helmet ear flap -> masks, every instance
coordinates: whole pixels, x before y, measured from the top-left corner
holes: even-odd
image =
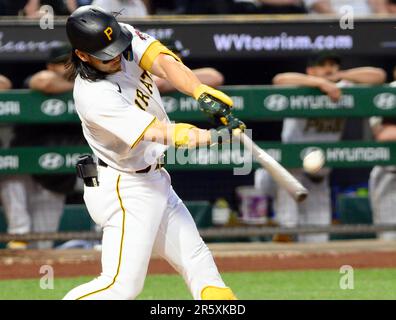
[[[132,61],[133,59],[132,49],[132,45],[131,44],[123,51],[122,55],[123,53],[124,58],[128,61]]]

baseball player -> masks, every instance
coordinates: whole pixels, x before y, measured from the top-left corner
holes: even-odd
[[[118,23],[112,15],[98,7],[84,6],[72,13],[66,24],[68,38],[74,48],[69,67],[70,76],[75,78],[74,99],[77,112],[81,120],[84,135],[94,153],[98,158],[98,186],[85,186],[84,199],[92,219],[103,228],[102,251],[102,272],[99,277],[70,291],[64,299],[134,299],[142,290],[151,254],[156,253],[165,258],[183,277],[194,299],[235,299],[233,292],[224,284],[210,252],[198,233],[196,226],[188,210],[172,188],[170,176],[160,163],[167,146],[183,147],[194,147],[213,143],[212,131],[199,129],[187,123],[170,123],[161,101],[160,95],[151,74],[167,79],[178,90],[195,98],[200,106],[210,114],[222,117],[232,104],[232,100],[222,92],[202,84],[177,56],[158,41],[126,24]],[[235,119],[223,122],[229,129],[244,128],[243,123]]]
[[[276,75],[273,80],[274,85],[292,85],[318,88],[325,93],[334,101],[338,101],[341,96],[341,87],[353,85],[353,83],[380,84],[385,81],[386,75],[382,69],[367,67],[355,68],[347,70],[340,70],[341,58],[330,52],[324,52],[317,55],[310,60],[305,74],[295,73],[285,73]],[[330,170],[324,167],[320,172],[314,175],[310,175],[299,169],[291,170],[295,176],[310,191],[310,196],[302,204],[297,204],[284,189],[277,188],[274,207],[279,225],[285,227],[294,227],[298,225],[308,225],[327,226],[331,224],[331,209],[329,179]],[[345,120],[340,118],[320,118],[302,119],[288,118],[283,121],[282,139],[283,143],[335,142],[341,139]],[[260,188],[266,193],[272,193],[264,188],[269,188],[267,172],[260,168],[255,175],[255,185]],[[323,242],[328,241],[328,233],[319,234],[299,235],[298,240],[304,242]],[[291,240],[280,237],[279,241]]]
[[[369,193],[373,215],[373,220],[374,224],[396,224],[396,216],[395,212],[396,202],[395,192],[396,188],[396,166],[375,166],[371,172],[369,180]],[[370,117],[370,123],[374,137],[378,141],[396,141],[396,118]],[[378,232],[378,238],[385,240],[396,240],[396,231]],[[396,87],[396,81],[390,83],[390,86]],[[395,67],[394,73],[394,77],[396,80],[396,69]]]

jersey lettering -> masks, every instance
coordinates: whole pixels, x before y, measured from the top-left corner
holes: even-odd
[[[137,106],[144,111],[145,111],[145,109],[136,98],[135,101],[134,101]]]
[[[152,89],[153,85],[143,80],[141,80],[141,83],[146,87],[150,94],[151,96],[153,93]]]
[[[144,80],[149,79],[152,81],[152,77],[150,75],[145,69],[144,71],[141,75],[140,78]]]
[[[152,91],[153,85],[153,80],[149,73],[146,70],[141,74],[140,78],[140,82],[146,87],[150,94],[151,96],[153,93],[153,89]]]
[[[148,107],[148,101],[150,98],[151,97],[143,93],[140,89],[136,89],[136,97],[138,101],[139,99],[139,101],[144,103],[145,106]]]
[[[342,131],[343,129],[344,120],[342,119],[326,119],[318,118],[316,119],[307,119],[306,124],[304,130],[304,132],[314,131],[318,133],[337,133]]]
[[[146,110],[148,106],[150,97],[153,93],[153,80],[152,78],[147,71],[144,71],[141,75],[139,79],[141,84],[146,88],[149,94],[149,95],[144,93],[143,91],[138,88],[136,90],[136,95],[135,104],[140,108],[143,110]]]

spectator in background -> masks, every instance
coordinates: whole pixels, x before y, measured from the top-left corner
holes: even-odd
[[[70,13],[69,12],[64,1],[65,0],[28,0],[26,5],[24,8],[24,13],[27,17],[34,18],[38,18],[42,16],[42,15],[46,13],[44,10],[40,10],[42,6],[47,5],[51,6],[55,15],[67,15]]]
[[[142,17],[147,16],[150,10],[149,5],[149,0],[93,0],[92,5],[100,7],[107,11],[114,12],[120,12],[124,16],[138,17]]]
[[[57,231],[64,206],[66,195],[73,191],[76,180],[76,174],[26,175],[9,176],[3,179],[1,187],[1,198],[8,224],[8,233],[15,234],[22,234],[32,232],[53,232]],[[82,136],[80,124],[41,124],[39,125],[15,125],[14,130],[14,138],[10,146],[17,147],[35,146],[58,147],[69,145],[73,146],[85,144]],[[27,78],[25,82],[27,87],[45,94],[57,94],[70,92],[74,84],[65,79],[65,63],[69,57],[71,48],[66,43],[51,49],[46,70],[41,71]],[[52,247],[52,241],[40,241],[36,243],[31,243],[29,247],[41,249]],[[8,248],[28,248],[28,243],[13,241],[8,244]],[[32,104],[32,108],[39,107]]]
[[[341,15],[346,13],[341,10],[345,6],[350,6],[353,8],[355,16],[361,16],[373,14],[378,13],[387,13],[386,0],[304,0],[305,5],[309,12],[313,13],[326,14],[334,14]]]
[[[175,0],[175,4],[176,10],[174,11],[178,14],[227,14],[232,13],[232,0],[214,0],[216,1],[210,0]]]
[[[370,199],[373,215],[373,221],[375,225],[381,225],[391,224],[396,225],[396,170],[396,165],[391,166],[376,166],[372,169],[369,180],[369,191]],[[370,117],[370,124],[375,140],[381,142],[396,142],[396,117],[392,118],[388,117]],[[386,240],[396,240],[396,231],[377,232],[378,239]],[[389,85],[396,88],[396,66],[393,72],[394,81]]]
[[[303,0],[215,0],[217,1],[209,0],[175,0],[176,8],[176,13],[183,14],[244,14],[277,13],[281,14],[290,13],[306,13],[303,2]]]
[[[24,15],[25,13],[25,8],[29,8],[36,0],[0,0],[0,16],[13,16]]]
[[[264,14],[293,14],[308,13],[305,9],[304,4],[302,0],[232,0],[234,9],[233,8],[234,13],[241,13]]]
[[[310,60],[306,70],[306,74],[298,73],[284,73],[276,75],[273,80],[274,85],[303,86],[317,88],[326,94],[334,103],[341,98],[341,87],[351,86],[355,83],[360,84],[382,84],[386,78],[385,72],[381,69],[369,67],[354,68],[347,70],[340,70],[341,60],[338,56],[329,52],[323,52]],[[331,207],[329,181],[330,169],[324,167],[315,175],[305,173],[302,169],[290,170],[307,188],[311,195],[302,203],[298,205],[283,188],[276,188],[275,205],[276,221],[283,227],[291,227],[308,225],[327,226],[331,225]],[[283,121],[282,142],[287,143],[302,143],[335,142],[341,140],[345,120],[338,118],[324,118],[300,119],[288,118]],[[264,188],[268,188],[268,173],[263,169],[258,169],[255,175],[255,185],[266,194],[271,193]],[[304,242],[324,242],[328,240],[328,233],[319,234],[299,235],[298,240]],[[286,237],[280,236],[274,240],[291,240]]]
[[[66,5],[69,12],[71,13],[77,9],[79,7],[87,5],[91,5],[91,4],[93,0],[66,0]]]
[[[307,9],[306,11],[303,1],[304,0],[259,0],[261,4],[261,13],[278,14],[303,14],[307,13]]]
[[[396,0],[387,0],[387,9],[388,13],[392,14],[396,14]]]
[[[41,6],[46,5],[50,5],[53,9],[55,15],[68,15],[69,13],[65,4],[63,0],[0,0],[0,16],[17,16],[22,15],[26,16],[30,18],[38,18],[42,16],[45,12],[40,10]]]
[[[218,87],[224,83],[224,77],[220,72],[213,68],[205,67],[192,70],[201,82],[207,85],[214,87]],[[165,39],[161,41],[164,45],[172,51],[181,58],[186,57],[184,56],[188,55],[189,50],[184,48],[181,42],[173,38]],[[154,75],[152,75],[160,93],[164,93],[176,91],[176,89],[165,79],[160,78]]]

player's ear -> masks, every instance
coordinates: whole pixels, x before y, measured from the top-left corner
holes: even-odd
[[[75,54],[84,62],[90,61],[89,60],[89,56],[88,54],[77,49],[75,49]]]

